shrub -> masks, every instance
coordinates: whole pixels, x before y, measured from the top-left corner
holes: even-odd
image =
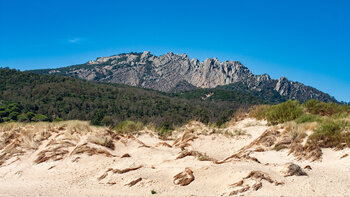
[[[157,128],[156,126],[156,130],[158,134],[159,135],[161,136],[170,135],[174,129],[173,126],[170,121],[163,121]]]
[[[27,115],[26,114],[22,114],[17,116],[17,120],[20,122],[24,122],[29,121],[29,119]]]
[[[295,120],[297,124],[298,123],[299,124],[309,122],[322,122],[322,117],[318,115],[310,114],[304,114],[302,115]]]
[[[36,115],[32,112],[27,112],[26,115],[28,118],[30,122],[35,116]]]
[[[349,117],[349,113],[345,112],[343,112],[341,113],[335,114],[330,117],[333,119],[337,119],[348,118]]]
[[[205,153],[203,154],[199,154],[197,158],[198,158],[199,161],[211,161],[212,159]]]
[[[298,101],[293,101],[289,100],[287,101],[270,107],[266,114],[266,118],[269,123],[274,124],[282,123],[294,120],[303,114],[303,110]]]
[[[14,111],[9,114],[9,119],[13,120],[17,120],[17,116],[21,115],[19,113],[19,112]]]
[[[268,105],[256,105],[258,106],[254,106],[249,109],[249,113],[248,116],[252,118],[256,118],[257,120],[261,120],[266,119],[266,114],[270,108],[272,106]]]
[[[41,121],[47,121],[50,119],[46,116],[41,114],[37,114],[34,118],[34,121],[38,121],[36,122]]]
[[[233,116],[232,120],[236,122],[236,121],[240,121],[246,118],[247,114],[247,110],[243,108],[239,108],[233,115]]]
[[[56,118],[52,121],[55,122],[59,122],[64,120],[61,118]]]
[[[143,129],[143,123],[141,122],[136,122],[128,120],[120,122],[114,128],[116,132],[121,133],[134,133]]]
[[[103,125],[106,126],[114,125],[114,122],[113,117],[109,116],[105,116],[101,121],[102,126]]]
[[[218,119],[216,123],[217,128],[218,127],[220,127],[224,126],[224,123],[230,120],[232,117],[234,113],[234,111],[232,110],[227,110],[223,112]]]
[[[347,110],[346,109],[345,105],[344,107],[336,103],[327,103],[312,99],[312,100],[307,101],[304,105],[307,111],[310,113],[323,116],[332,116],[332,115],[341,113]]]
[[[345,145],[350,146],[350,132],[344,132],[345,128],[348,126],[348,122],[339,121],[329,120],[324,122],[323,122],[309,138],[308,141],[309,144],[316,144],[320,146],[320,147],[331,148],[341,146],[345,144]]]

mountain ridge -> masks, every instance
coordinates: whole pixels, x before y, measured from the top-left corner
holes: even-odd
[[[208,58],[202,62],[195,58],[191,59],[185,54],[180,55],[171,52],[158,56],[153,55],[148,51],[141,53],[124,53],[107,57],[100,57],[95,60],[88,61],[87,63],[54,69],[34,70],[30,71],[42,74],[59,74],[89,80],[112,83],[120,83],[135,86],[154,89],[165,92],[180,92],[186,90],[191,90],[197,88],[213,88],[238,82],[245,84],[250,90],[259,91],[267,90],[271,91],[275,91],[282,96],[291,99],[296,99],[302,102],[312,99],[328,102],[337,102],[335,98],[310,86],[305,85],[299,82],[289,81],[284,75],[279,79],[272,79],[268,74],[256,75],[251,72],[248,68],[238,61],[220,61],[216,58]]]

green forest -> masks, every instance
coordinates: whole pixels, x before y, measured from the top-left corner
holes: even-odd
[[[153,90],[134,87],[118,84],[113,84],[99,83],[57,75],[42,75],[5,68],[0,69],[0,110],[0,121],[49,121],[70,120],[74,119],[91,121],[94,125],[115,125],[119,122],[126,120],[140,121],[144,123],[153,123],[160,127],[168,128],[185,123],[190,120],[197,120],[207,123],[224,123],[239,108],[243,108],[247,109],[250,105],[265,103],[262,99],[242,91],[231,91],[228,99],[224,99],[223,95],[219,95],[217,100],[210,99],[206,100],[199,98],[199,94],[191,98],[177,94],[169,94]],[[186,95],[191,93],[187,92]]]
[[[166,93],[153,90],[135,87],[119,84],[111,84],[88,81],[57,75],[41,75],[29,72],[22,72],[17,70],[6,68],[0,68],[0,118],[0,122],[18,121],[22,122],[37,121],[87,120],[96,125],[107,125],[114,126],[121,122],[126,120],[139,121],[143,123],[153,123],[158,127],[171,129],[175,126],[184,124],[190,120],[198,120],[204,123],[214,123],[219,126],[229,120],[238,109],[242,109],[246,110],[253,105],[268,104],[276,104],[286,101],[286,99],[276,94],[276,92],[260,92],[248,91],[247,87],[240,83],[232,84],[211,89],[198,89],[177,93]]]

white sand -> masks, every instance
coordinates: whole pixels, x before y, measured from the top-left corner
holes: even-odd
[[[103,155],[94,155],[90,156],[86,154],[68,155],[63,159],[58,161],[49,161],[38,164],[33,163],[38,153],[43,150],[50,139],[55,139],[55,134],[41,144],[38,150],[28,151],[15,162],[15,157],[7,161],[0,169],[0,196],[222,196],[227,196],[233,191],[237,189],[230,186],[245,177],[253,170],[258,170],[267,174],[274,180],[283,182],[286,184],[276,186],[264,180],[262,182],[262,188],[256,191],[250,190],[237,195],[258,196],[350,196],[350,156],[340,159],[346,153],[350,155],[350,149],[338,151],[323,149],[323,160],[314,162],[304,160],[300,161],[288,154],[288,150],[276,151],[255,152],[250,155],[257,158],[262,164],[249,160],[243,160],[234,159],[224,164],[215,164],[211,161],[201,161],[196,157],[190,156],[180,159],[176,159],[182,149],[174,147],[156,146],[156,144],[163,141],[150,134],[142,134],[137,138],[150,148],[142,147],[134,139],[128,139],[126,145],[119,141],[115,141],[115,151],[95,145],[91,146],[107,150],[116,157],[107,157]],[[190,141],[187,149],[201,152],[216,160],[221,160],[235,153],[241,148],[251,142],[258,137],[268,128],[264,122],[260,122],[250,119],[246,119],[229,128],[232,132],[237,129],[244,129],[251,136],[227,137],[221,134],[199,135],[194,141]],[[302,167],[310,165],[313,170],[305,170],[309,176],[294,176],[284,177],[281,170],[286,162],[293,162]],[[181,186],[173,184],[173,177],[187,167],[191,169],[195,178],[188,186]],[[97,180],[108,168],[121,169],[140,166],[144,166],[139,169],[122,174],[114,174],[110,172],[103,180]],[[132,187],[124,185],[140,177],[143,179]],[[199,125],[194,125],[194,133],[204,129]],[[131,157],[120,158],[125,153],[129,153]],[[83,143],[86,137],[81,137],[79,144]],[[247,184],[253,184],[255,180],[247,180]],[[76,157],[81,157],[77,162],[72,162]],[[168,140],[168,144],[173,145],[173,140]],[[150,194],[153,189],[157,194]],[[72,151],[74,147],[68,150]]]

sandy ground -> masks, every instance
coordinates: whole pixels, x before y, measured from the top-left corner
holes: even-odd
[[[197,138],[187,141],[188,145],[184,149],[188,151],[192,150],[204,154],[206,158],[211,158],[211,161],[201,161],[198,156],[188,156],[176,159],[183,151],[180,146],[173,145],[175,140],[184,134],[179,131],[173,139],[163,140],[150,133],[141,134],[134,138],[124,138],[114,141],[115,146],[114,150],[94,144],[87,143],[91,147],[107,151],[113,155],[108,157],[102,154],[94,154],[90,156],[86,153],[73,154],[76,147],[87,142],[87,135],[70,141],[75,145],[66,148],[68,152],[62,159],[56,161],[50,160],[37,164],[33,162],[38,158],[38,154],[49,147],[50,140],[66,140],[67,136],[60,135],[60,131],[43,141],[36,150],[28,150],[20,156],[8,159],[0,168],[0,196],[225,196],[234,195],[233,191],[240,190],[248,185],[250,188],[237,194],[249,196],[350,196],[350,156],[340,158],[346,154],[350,154],[350,149],[336,151],[329,149],[323,149],[322,160],[313,162],[306,160],[298,160],[285,149],[279,151],[269,150],[261,152],[252,152],[249,156],[256,158],[260,163],[250,159],[243,159],[235,158],[221,164],[216,164],[212,161],[221,161],[229,156],[234,154],[260,136],[265,130],[269,129],[265,122],[251,119],[246,119],[228,128],[228,132],[233,132],[238,129],[245,131],[246,135],[230,136],[211,131],[198,123],[187,127],[191,134]],[[283,169],[287,162],[292,162],[303,168],[308,165],[312,168],[304,170],[308,176],[284,176]],[[174,176],[184,171],[187,167],[193,172],[194,180],[185,186],[174,184]],[[253,171],[259,171],[270,177],[275,182],[271,183],[266,180],[247,178],[242,186],[232,186]],[[122,169],[141,167],[124,173],[113,173],[113,170],[106,172],[109,168]],[[133,186],[125,185],[140,178],[142,179]],[[261,187],[254,191],[253,185],[261,182]],[[173,146],[171,147],[159,145],[161,141]],[[128,153],[131,157],[121,157]]]

